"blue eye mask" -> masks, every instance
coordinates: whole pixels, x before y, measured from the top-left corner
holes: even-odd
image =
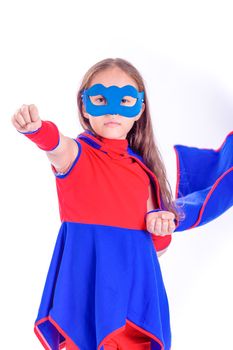
[[[88,89],[84,89],[81,96],[87,112],[88,113],[95,117],[97,116],[101,116],[105,114],[118,114],[127,117],[133,117],[139,114],[143,102],[144,92],[139,92],[135,87],[131,85],[127,85],[122,87],[118,87],[114,85],[107,87],[101,84],[96,84]],[[97,98],[94,105],[89,96],[96,96],[100,95],[104,97],[104,105],[97,105]],[[122,105],[121,102],[124,97],[127,101],[127,96],[133,97],[133,106],[132,103],[132,98],[129,105]],[[134,98],[136,100],[134,103]]]

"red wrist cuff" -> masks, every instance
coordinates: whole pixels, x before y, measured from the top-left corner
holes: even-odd
[[[30,132],[21,132],[17,130],[19,132],[23,134],[32,141],[41,149],[45,151],[51,151],[53,150],[59,145],[60,139],[59,131],[55,123],[54,123],[50,121],[46,121],[42,120],[42,123],[41,127],[34,131]]]

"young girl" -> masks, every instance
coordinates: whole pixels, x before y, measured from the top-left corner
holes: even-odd
[[[203,224],[200,219],[196,220],[193,208],[197,209],[196,201],[185,207],[185,216],[179,204],[184,205],[179,189],[185,190],[180,181],[176,194],[176,201],[173,200],[164,165],[154,139],[145,85],[141,76],[135,67],[124,59],[104,59],[91,67],[85,75],[77,96],[80,122],[84,130],[75,139],[64,136],[53,122],[41,120],[36,105],[24,105],[13,115],[12,122],[17,130],[45,151],[51,163],[51,168],[55,176],[58,196],[61,224],[47,276],[34,330],[44,349],[55,350],[65,348],[69,350],[114,350],[118,349],[147,350],[171,350],[171,335],[168,300],[159,264],[158,257],[165,252],[171,241],[173,231],[183,229],[180,223],[186,216],[191,227]],[[232,205],[231,199],[216,215],[211,211],[204,224],[219,215]],[[185,147],[186,155],[189,156],[194,151]],[[177,147],[177,158],[182,154],[182,150]],[[185,170],[183,161],[179,168]]]

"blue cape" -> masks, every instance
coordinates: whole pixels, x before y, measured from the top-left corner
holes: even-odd
[[[174,231],[182,231],[203,225],[213,220],[221,215],[233,205],[233,131],[228,134],[220,147],[216,150],[212,149],[192,147],[183,145],[173,145],[176,154],[177,174],[175,203],[182,207],[185,214],[185,218],[179,222]]]

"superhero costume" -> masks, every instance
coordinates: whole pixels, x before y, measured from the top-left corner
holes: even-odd
[[[55,350],[65,347],[66,337],[69,341],[69,350],[104,350],[103,342],[117,330],[124,329],[126,322],[151,338],[151,350],[169,350],[171,346],[171,336],[168,301],[156,252],[164,249],[171,243],[171,236],[156,236],[149,233],[146,229],[144,218],[148,196],[148,188],[150,181],[156,193],[158,208],[163,209],[163,205],[156,176],[144,165],[142,158],[129,147],[127,139],[98,139],[89,131],[84,131],[75,140],[80,151],[70,169],[64,174],[57,173],[53,165],[51,166],[56,178],[61,224],[51,261],[34,329],[36,334],[45,348]],[[176,202],[183,203],[186,216],[185,220],[178,223],[175,232],[203,225],[217,217],[233,205],[233,189],[233,132],[230,132],[219,150],[203,149],[179,145],[174,146],[177,158],[177,173]]]

